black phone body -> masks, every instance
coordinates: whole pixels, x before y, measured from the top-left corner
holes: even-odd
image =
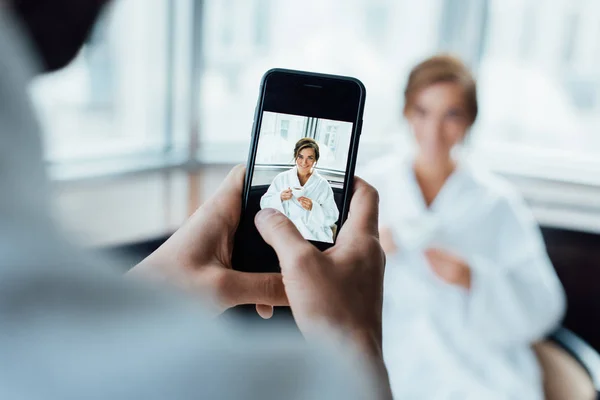
[[[260,92],[255,113],[243,192],[241,220],[236,234],[232,260],[234,269],[249,272],[280,272],[279,264],[274,250],[265,243],[255,227],[254,220],[256,213],[266,207],[276,208],[292,220],[303,236],[322,251],[334,245],[337,234],[346,220],[353,189],[353,181],[361,131],[366,92],[364,85],[356,78],[281,69],[273,69],[266,72],[261,81]],[[305,172],[311,161],[298,161],[306,157],[315,159],[317,149],[320,155],[312,166],[310,178],[302,186],[299,171]],[[301,139],[305,144],[308,137],[310,143],[317,143],[306,148],[296,160],[294,150]],[[292,199],[281,200],[282,190],[292,191]],[[310,211],[302,204],[307,197],[311,200]]]

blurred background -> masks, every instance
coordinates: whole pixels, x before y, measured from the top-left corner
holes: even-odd
[[[600,124],[598,92],[600,81],[600,3],[594,0],[426,0],[416,3],[406,0],[309,0],[299,3],[271,0],[208,0],[202,1],[118,0],[98,25],[85,49],[69,69],[36,80],[31,90],[47,125],[47,159],[54,163],[171,152],[186,148],[190,118],[199,120],[199,160],[203,162],[244,161],[260,76],[270,67],[278,66],[358,76],[369,88],[363,140],[365,154],[371,154],[405,138],[400,121],[402,85],[413,64],[439,50],[457,53],[477,72],[482,113],[471,142],[474,152],[493,156],[497,168],[511,168],[500,161],[507,152],[532,166],[520,166],[530,175],[552,175],[558,168],[545,168],[558,163],[592,163],[600,150],[600,139],[594,134]],[[536,171],[533,165],[546,165]]]
[[[57,195],[57,212],[74,238],[89,245],[128,253],[134,260],[162,241],[214,190],[232,164],[245,162],[261,75],[269,68],[281,67],[355,76],[367,85],[367,98],[359,164],[363,164],[392,148],[405,152],[412,145],[401,117],[403,86],[412,65],[440,50],[456,53],[477,73],[481,113],[464,150],[468,156],[510,179],[522,191],[542,226],[550,254],[570,298],[566,324],[600,349],[600,329],[590,316],[600,313],[600,302],[595,295],[600,287],[600,134],[600,2],[596,0],[359,0],[176,0],[115,0],[74,63],[65,70],[38,78],[31,84],[31,94],[45,128],[46,158]]]

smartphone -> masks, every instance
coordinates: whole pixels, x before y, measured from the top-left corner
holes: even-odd
[[[325,250],[335,244],[336,238],[346,219],[353,189],[353,179],[361,131],[366,92],[363,84],[356,78],[282,69],[271,69],[262,78],[254,120],[243,193],[241,220],[236,234],[232,260],[234,269],[250,272],[280,272],[279,264],[274,250],[263,240],[254,224],[255,215],[263,208],[275,208],[284,214],[292,221],[304,238],[321,250]]]

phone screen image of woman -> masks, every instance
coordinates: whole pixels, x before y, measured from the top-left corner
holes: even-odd
[[[347,162],[353,126],[350,122],[267,111],[263,111],[261,120],[260,133],[251,185],[246,208],[256,211],[267,208],[276,209],[288,217],[306,240],[333,244],[339,229],[340,211],[342,207]]]
[[[263,76],[255,112],[244,186],[241,218],[235,237],[232,266],[237,270],[251,272],[280,272],[279,261],[275,252],[262,238],[255,225],[255,215],[265,209],[275,209],[287,217],[302,236],[320,250],[324,251],[335,245],[336,239],[347,217],[352,194],[352,186],[360,136],[366,92],[361,82],[354,78],[278,69],[272,69]]]

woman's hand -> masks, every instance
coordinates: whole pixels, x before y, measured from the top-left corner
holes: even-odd
[[[309,211],[313,210],[312,209],[313,204],[312,200],[308,198],[303,196],[303,197],[298,198],[298,200],[303,208]]]
[[[429,262],[434,273],[441,279],[447,283],[463,287],[468,290],[471,286],[471,272],[470,268],[464,260],[446,251],[438,249],[429,249],[424,253]]]
[[[281,192],[280,199],[281,197],[281,201],[286,201],[291,199],[292,197],[292,192],[291,188],[289,188]]]

